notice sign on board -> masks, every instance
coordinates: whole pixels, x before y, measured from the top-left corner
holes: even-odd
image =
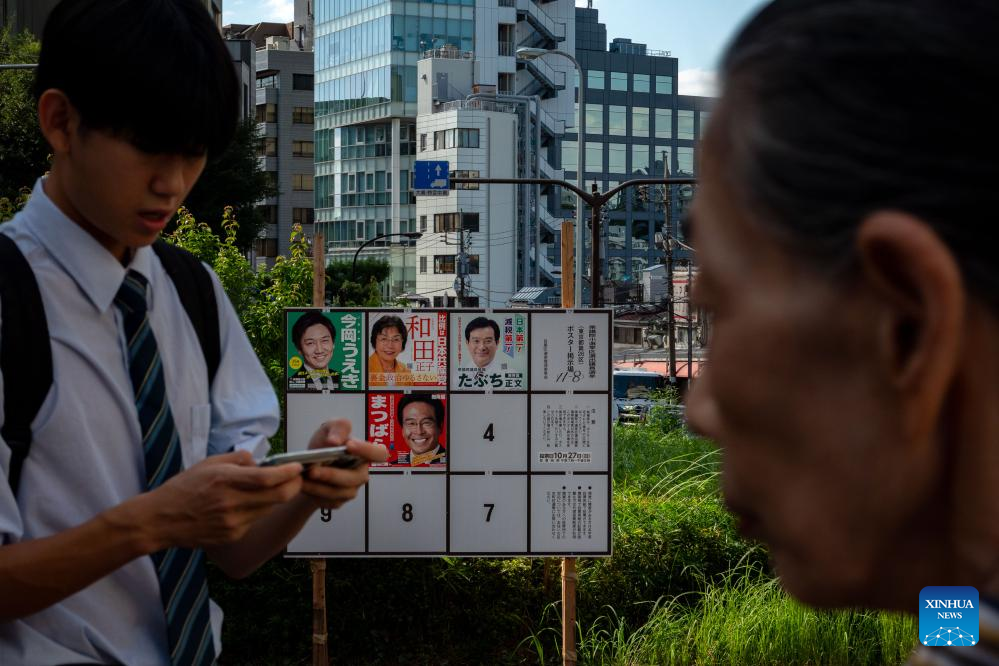
[[[610,424],[612,315],[606,310],[376,310],[354,309],[298,309],[286,311],[287,351],[286,415],[288,451],[302,451],[317,426],[333,417],[349,420],[355,436],[385,445],[389,452],[388,462],[371,467],[369,485],[339,510],[317,512],[288,546],[287,556],[305,557],[440,556],[595,556],[610,555],[612,435]]]

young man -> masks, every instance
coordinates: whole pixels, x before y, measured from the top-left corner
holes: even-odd
[[[40,126],[54,153],[50,175],[38,181],[26,210],[0,229],[28,260],[39,288],[50,333],[53,383],[32,427],[30,455],[24,461],[16,494],[7,482],[12,451],[0,437],[0,644],[0,664],[126,663],[131,664],[211,664],[220,651],[221,612],[208,599],[204,573],[205,555],[231,576],[244,576],[281,550],[317,508],[334,508],[353,497],[367,478],[367,470],[311,469],[304,476],[300,464],[260,469],[253,459],[263,455],[279,421],[278,403],[230,303],[213,275],[222,357],[211,385],[197,335],[161,262],[150,247],[195,183],[209,155],[224,149],[237,123],[238,89],[229,54],[199,0],[66,0],[54,9],[44,32],[36,85]],[[384,460],[384,449],[351,439],[346,422],[326,423],[309,441],[312,448],[346,443],[352,452],[369,460]],[[0,420],[5,387],[0,376]]]

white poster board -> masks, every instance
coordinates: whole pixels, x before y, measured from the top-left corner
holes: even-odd
[[[334,382],[321,392],[288,391],[285,395],[288,451],[305,450],[310,435],[325,419],[347,418],[355,435],[388,446],[391,460],[370,469],[370,482],[353,501],[334,511],[317,512],[286,550],[288,557],[531,556],[608,556],[611,549],[612,430],[610,426],[612,320],[609,310],[378,310],[326,308],[288,310],[286,316],[289,376],[302,374],[293,362],[305,330],[322,334],[326,326],[312,315],[313,328],[292,326],[308,312],[320,312],[336,324],[356,321],[357,352],[335,348],[323,358],[332,376],[341,371],[337,364],[356,364],[355,356],[362,356],[364,371],[360,387],[338,387]]]

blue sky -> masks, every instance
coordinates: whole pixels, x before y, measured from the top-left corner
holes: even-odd
[[[683,94],[712,94],[716,63],[727,42],[739,25],[749,18],[767,0],[594,0],[594,7],[600,11],[600,20],[608,26],[608,42],[615,37],[628,37],[653,49],[666,50],[679,59],[680,74],[679,91]],[[260,21],[289,22],[293,17],[293,0],[223,0],[224,23],[254,23]],[[577,0],[577,5],[586,6],[586,0]]]

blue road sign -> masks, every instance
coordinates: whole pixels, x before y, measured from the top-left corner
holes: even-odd
[[[414,165],[414,189],[418,192],[440,192],[446,194],[449,190],[449,163],[445,161],[416,161]]]

